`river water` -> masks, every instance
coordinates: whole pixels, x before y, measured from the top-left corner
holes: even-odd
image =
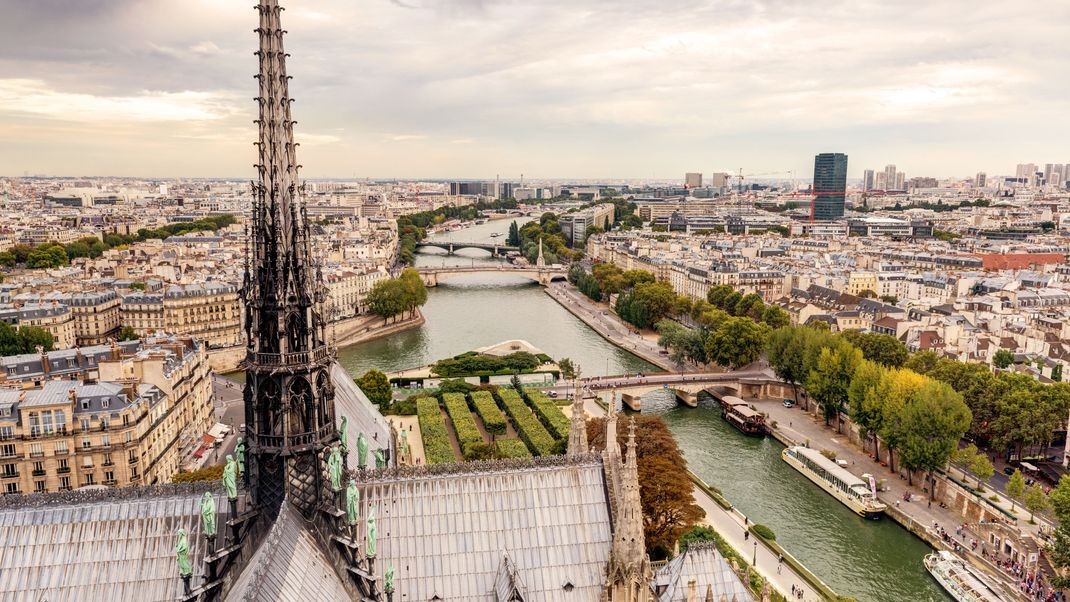
[[[643,398],[644,411],[660,414],[671,428],[693,471],[719,490],[754,521],[768,525],[777,534],[777,541],[840,594],[853,596],[864,602],[922,602],[951,600],[928,575],[920,561],[930,548],[890,520],[864,521],[780,460],[781,445],[771,438],[759,439],[744,436],[725,424],[711,402],[705,402],[697,409],[678,407],[659,391]],[[428,322],[420,328],[339,350],[339,362],[356,378],[372,367],[388,372],[420,366],[476,348],[512,339],[524,339],[556,359],[568,356],[580,365],[585,376],[656,370],[652,365],[611,345],[524,278],[498,274],[474,274],[452,277],[431,290],[423,312]],[[430,249],[419,252],[417,266],[470,265],[493,262],[486,252],[462,249],[452,256]],[[505,242],[505,236],[492,238],[491,233],[508,231],[509,219],[434,235],[436,239],[460,242]]]

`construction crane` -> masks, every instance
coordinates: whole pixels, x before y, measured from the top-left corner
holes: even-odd
[[[774,172],[750,173],[744,174],[742,168],[739,168],[738,173],[735,177],[737,178],[737,191],[736,195],[737,207],[737,216],[743,214],[743,196],[742,192],[744,179],[748,177],[762,177],[789,174],[792,180],[792,186],[793,192],[795,187],[794,170],[790,170]]]

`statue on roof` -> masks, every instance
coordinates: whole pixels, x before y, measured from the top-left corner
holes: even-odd
[[[180,574],[183,578],[187,578],[192,575],[192,565],[189,554],[189,545],[186,532],[184,528],[179,528],[177,532],[178,540],[175,546],[176,560]]]
[[[389,594],[395,591],[394,579],[395,579],[395,567],[391,564],[389,564],[385,574],[385,582],[384,591]]]
[[[357,439],[358,466],[363,469],[367,464],[368,442],[363,432],[359,432]]]
[[[377,537],[374,506],[369,509],[367,521],[367,530],[366,555],[373,558],[376,554],[377,544],[376,546]]]
[[[386,460],[384,451],[380,448],[375,450],[374,455],[377,469],[381,469],[386,467]]]
[[[359,516],[359,492],[354,479],[350,479],[345,494],[346,522],[352,526],[357,523]]]
[[[342,489],[342,480],[343,464],[341,452],[341,445],[332,447],[327,461],[330,480],[330,484],[332,491],[337,492]]]
[[[243,438],[239,437],[237,441],[235,452],[237,457],[238,476],[244,476],[246,469],[245,459],[246,447]]]
[[[202,523],[202,531],[207,538],[214,538],[217,532],[216,525],[216,511],[213,493],[206,491],[202,496],[200,504]]]
[[[223,481],[226,491],[228,499],[233,500],[237,498],[237,474],[238,472],[237,463],[232,455],[228,454],[226,457],[226,461],[223,472]]]
[[[342,452],[344,453],[348,453],[348,418],[344,414],[341,418],[341,422],[339,430]]]

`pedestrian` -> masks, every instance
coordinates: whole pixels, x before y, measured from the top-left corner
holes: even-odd
[[[783,554],[779,555],[778,561],[777,574],[781,574],[782,567],[784,560]]]
[[[794,597],[796,593],[796,586],[793,584],[792,583],[791,590],[791,595]]]
[[[749,540],[749,531],[747,530],[745,530],[744,534],[744,538],[745,542]]]

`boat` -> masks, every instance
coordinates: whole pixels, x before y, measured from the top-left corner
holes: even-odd
[[[742,433],[753,436],[764,436],[766,432],[765,427],[765,416],[752,408],[742,399],[732,396],[724,396],[719,399],[722,407],[722,414],[726,421]]]
[[[1007,598],[997,592],[983,573],[949,551],[938,551],[925,556],[923,562],[925,567],[938,583],[958,602],[1007,602]]]
[[[864,519],[879,519],[886,509],[886,505],[877,499],[875,483],[872,476],[866,475],[868,482],[857,476],[816,450],[801,446],[791,446],[783,450],[782,457],[786,462]]]

